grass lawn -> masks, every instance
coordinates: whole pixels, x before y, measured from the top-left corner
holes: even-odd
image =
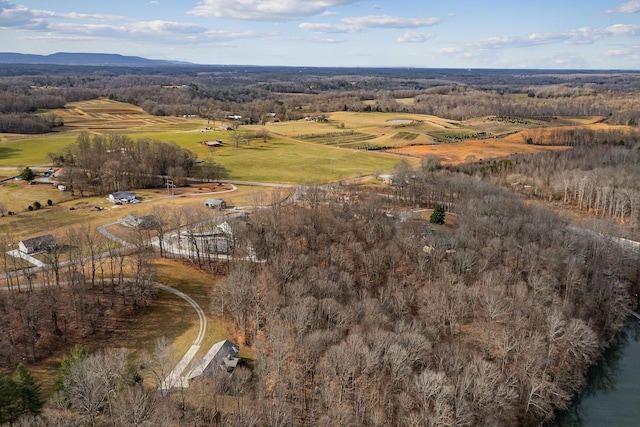
[[[95,227],[112,222],[129,215],[143,216],[151,213],[155,205],[164,205],[170,208],[187,208],[198,209],[213,215],[212,210],[203,206],[206,198],[221,197],[231,206],[267,205],[274,198],[278,200],[283,199],[292,191],[288,189],[265,187],[237,186],[237,191],[216,195],[210,193],[220,187],[214,184],[203,184],[187,187],[176,188],[174,197],[169,199],[165,189],[152,189],[135,191],[143,199],[142,203],[130,205],[113,205],[104,196],[74,199],[66,192],[61,192],[48,186],[33,186],[21,185],[7,193],[20,202],[16,205],[20,210],[17,215],[0,217],[0,233],[10,235],[15,241],[49,232],[55,236],[64,235],[67,230],[81,224]],[[39,187],[50,189],[50,193],[43,193],[38,199],[45,207],[39,210],[25,211],[27,201],[32,203],[33,190]],[[46,197],[52,198],[55,204],[50,207],[46,206]],[[103,207],[101,211],[91,210],[96,206]],[[5,187],[0,186],[0,194],[4,195]],[[66,199],[53,199],[56,195]],[[8,209],[12,209],[13,204],[8,204]]]

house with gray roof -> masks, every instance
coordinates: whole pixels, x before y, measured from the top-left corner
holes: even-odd
[[[50,250],[55,247],[55,240],[53,236],[49,234],[45,235],[39,236],[29,239],[23,240],[19,242],[19,250],[24,253],[27,254],[46,252]]]
[[[227,205],[225,201],[222,199],[218,198],[216,199],[207,199],[204,203],[206,207],[217,209],[225,209]]]
[[[187,377],[190,380],[202,376],[212,377],[221,370],[225,372],[232,372],[236,367],[239,361],[238,355],[239,353],[239,347],[235,344],[228,340],[224,340],[213,345],[198,365],[190,371]]]
[[[135,203],[139,201],[136,198],[135,193],[131,192],[119,191],[113,193],[109,195],[109,200],[113,203]]]

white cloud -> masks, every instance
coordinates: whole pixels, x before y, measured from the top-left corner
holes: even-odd
[[[608,57],[612,57],[625,56],[629,54],[629,51],[627,50],[619,49],[615,49],[613,50],[606,51],[605,50],[604,55]]]
[[[616,9],[608,10],[607,9],[606,13],[616,13],[614,12],[620,13],[631,14],[635,13],[640,12],[640,0],[631,0],[631,1],[620,4]]]
[[[347,33],[354,32],[354,27],[350,26],[338,24],[322,23],[299,23],[299,28],[309,31],[319,33]]]
[[[97,14],[82,14],[73,12],[67,13],[62,13],[44,10],[30,9],[22,5],[15,5],[6,0],[0,0],[0,27],[9,28],[9,27],[26,29],[31,30],[46,30],[49,26],[49,20],[67,20],[76,21],[80,20],[89,21],[117,21],[124,20],[122,16]]]
[[[200,4],[187,13],[197,16],[220,18],[229,18],[245,20],[271,21],[284,20],[293,20],[305,17],[319,15],[325,12],[332,7],[342,6],[355,3],[362,0],[202,0]]]
[[[481,39],[467,45],[470,47],[491,49],[494,48],[517,47],[527,47],[541,45],[546,45],[555,43],[576,44],[592,44],[599,40],[609,37],[616,36],[635,36],[640,34],[640,25],[622,24],[616,24],[608,27],[600,28],[596,28],[584,27],[562,32],[538,33],[534,33],[526,37],[514,36],[509,36]]]
[[[367,16],[344,18],[341,21],[355,26],[359,28],[415,28],[419,27],[432,26],[440,22],[439,18],[407,18],[384,15],[371,15]]]
[[[434,34],[430,33],[409,32],[405,32],[402,36],[398,37],[397,42],[400,43],[421,43],[426,41],[434,37]]]
[[[616,24],[606,28],[606,32],[613,35],[630,35],[635,36],[640,34],[640,25],[622,24]]]
[[[102,40],[110,40],[134,42],[161,42],[167,45],[181,45],[187,43],[199,43],[205,45],[219,45],[224,41],[232,41],[244,38],[266,37],[256,31],[239,32],[235,31],[211,31],[207,28],[197,24],[159,20],[141,21],[132,22],[123,17],[91,14],[67,13],[29,9],[21,5],[15,5],[6,0],[0,0],[0,27],[9,27],[42,32],[44,36],[34,36],[24,37],[33,40],[41,39],[73,41]]]
[[[300,23],[299,28],[318,33],[350,33],[359,32],[371,28],[389,28],[396,29],[425,27],[435,25],[440,22],[440,18],[408,18],[383,15],[371,15],[365,16],[342,18],[338,24],[328,23]]]

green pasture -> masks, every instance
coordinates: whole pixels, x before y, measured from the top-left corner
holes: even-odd
[[[243,139],[237,148],[230,132],[181,132],[166,131],[162,132],[128,133],[132,138],[149,138],[166,142],[171,141],[194,152],[200,159],[212,156],[214,160],[227,168],[230,173],[230,179],[266,182],[301,183],[313,181],[322,182],[341,180],[360,175],[369,174],[375,170],[391,170],[401,157],[380,153],[363,152],[358,150],[343,149],[312,143],[299,142],[292,138],[273,136],[266,143],[259,139],[252,140],[248,145]],[[22,166],[45,165],[49,163],[47,153],[61,151],[76,140],[78,133],[61,133],[45,136],[24,137],[13,139],[8,139],[0,143],[0,166],[12,166],[19,170]],[[222,147],[211,148],[201,144],[202,141],[221,139],[225,142]],[[356,137],[367,140],[372,138],[366,135]],[[347,142],[353,142],[353,138]]]
[[[22,166],[45,165],[51,163],[46,154],[52,152],[60,152],[67,146],[73,143],[77,138],[77,133],[71,132],[55,132],[50,134],[40,135],[14,135],[1,137],[0,142],[0,166]]]

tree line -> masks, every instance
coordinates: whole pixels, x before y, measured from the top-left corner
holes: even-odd
[[[278,120],[295,120],[320,112],[345,110],[419,113],[459,120],[492,115],[535,118],[562,115],[577,116],[598,115],[607,117],[609,123],[638,126],[640,114],[637,92],[640,80],[634,72],[621,76],[610,75],[544,76],[531,71],[527,79],[507,73],[479,71],[467,74],[426,69],[419,73],[397,70],[358,70],[362,75],[345,74],[344,70],[319,69],[301,74],[296,70],[255,68],[253,72],[228,70],[193,73],[186,69],[163,70],[149,74],[116,69],[102,74],[81,74],[84,69],[78,68],[80,74],[57,75],[53,69],[46,75],[7,76],[0,78],[0,112],[7,114],[32,113],[41,109],[61,108],[69,102],[103,97],[138,105],[151,115],[166,116],[196,115],[213,120],[222,120],[228,115],[241,115],[243,124],[261,124],[272,119],[268,114],[275,113]],[[400,98],[414,98],[411,104],[396,102]]]
[[[578,129],[559,141],[575,147],[570,150],[541,153],[534,155],[512,155],[507,158],[451,167],[451,169],[483,177],[523,194],[553,202],[560,203],[562,207],[576,209],[586,213],[593,218],[602,218],[625,225],[637,235],[640,225],[640,187],[636,178],[640,172],[640,135],[635,131],[627,132],[617,131],[584,132]]]
[[[148,139],[140,139],[134,140],[125,135],[112,135],[106,136],[81,133],[74,144],[70,145],[61,153],[52,153],[48,155],[56,165],[65,169],[59,180],[72,192],[78,191],[81,196],[88,192],[95,194],[106,194],[116,191],[122,191],[133,188],[148,188],[164,185],[165,179],[170,178],[177,184],[187,176],[194,164],[196,155],[172,142],[167,143]],[[216,171],[208,171],[215,176]],[[216,173],[224,173],[222,169]]]

